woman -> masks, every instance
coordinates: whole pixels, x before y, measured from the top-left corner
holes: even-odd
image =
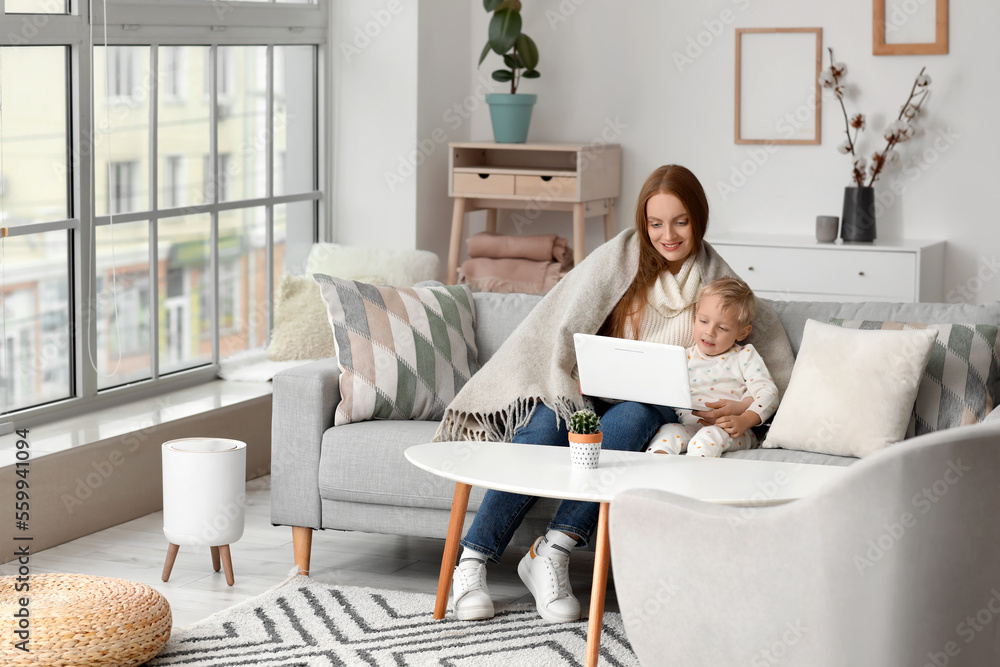
[[[690,347],[693,343],[692,309],[701,285],[733,272],[703,240],[707,228],[709,208],[703,188],[695,176],[683,166],[669,165],[655,169],[642,187],[637,204],[634,230],[627,230],[599,248],[569,274],[538,305],[483,368],[469,381],[447,409],[436,440],[476,439],[567,446],[567,416],[586,404],[578,389],[572,333],[593,333]],[[519,575],[534,597],[541,618],[553,623],[578,620],[581,606],[569,588],[568,563],[572,548],[586,545],[597,522],[598,504],[563,500],[545,535],[538,538],[518,566]],[[491,618],[495,612],[486,582],[485,563],[499,560],[519,524],[538,498],[489,490],[462,544],[464,548],[452,584],[457,619],[470,620]],[[607,403],[593,398],[594,407],[601,416],[604,449],[640,451],[663,423],[677,422],[671,409],[632,402]],[[788,340],[772,310],[761,307],[750,341],[765,359],[780,389],[785,389],[793,357]],[[720,416],[742,413],[751,399],[742,402],[722,401],[706,406],[713,409],[698,413],[709,425]]]

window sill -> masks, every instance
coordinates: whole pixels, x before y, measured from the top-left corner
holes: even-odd
[[[32,459],[53,453],[87,445],[207,412],[271,394],[272,386],[270,382],[253,383],[217,380],[149,398],[30,428],[28,440]],[[16,462],[16,434],[12,433],[0,437],[0,467],[12,465]]]

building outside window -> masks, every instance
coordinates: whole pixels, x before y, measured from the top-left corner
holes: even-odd
[[[109,47],[108,52],[107,90],[110,97],[132,97],[136,88],[136,71],[137,65],[133,50],[128,48]]]
[[[185,203],[186,184],[185,163],[185,158],[181,155],[168,155],[164,161],[164,179],[162,208],[169,208],[182,207]]]
[[[161,69],[162,75],[162,89],[165,103],[183,103],[186,96],[186,85],[184,53],[183,48],[176,46],[161,46],[158,53],[162,63]]]
[[[110,213],[114,214],[130,212],[136,208],[137,193],[139,176],[139,168],[137,162],[114,162],[109,165],[108,174],[109,189],[108,200],[110,204]]]

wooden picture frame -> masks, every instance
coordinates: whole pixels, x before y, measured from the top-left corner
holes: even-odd
[[[886,8],[887,0],[873,0],[873,55],[936,55],[947,54],[949,50],[948,34],[949,28],[949,0],[935,0],[935,41],[920,43],[886,43],[886,29],[888,24],[886,18]]]
[[[737,28],[735,32],[735,144],[817,145],[821,143],[821,118],[822,100],[819,80],[822,64],[822,28]],[[754,84],[745,83],[744,78],[754,77]]]

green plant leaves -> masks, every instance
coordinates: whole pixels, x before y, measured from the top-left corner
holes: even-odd
[[[487,12],[492,12],[496,10],[501,4],[504,4],[505,0],[483,0],[484,8]]]
[[[531,38],[525,34],[521,33],[516,40],[515,47],[518,55],[524,67],[529,70],[533,70],[537,67],[539,60],[539,55],[537,46]]]
[[[540,73],[536,70],[527,70],[522,74],[522,78],[535,79],[540,77]]]
[[[488,34],[490,45],[493,51],[501,55],[513,48],[521,32],[522,22],[518,12],[508,9],[502,9],[495,12],[490,22]]]
[[[502,82],[507,82],[512,81],[514,77],[511,71],[499,69],[492,72],[492,78],[497,81]]]
[[[489,40],[485,45],[482,51],[479,59],[478,66],[481,66],[487,55],[491,49],[491,45]]]

